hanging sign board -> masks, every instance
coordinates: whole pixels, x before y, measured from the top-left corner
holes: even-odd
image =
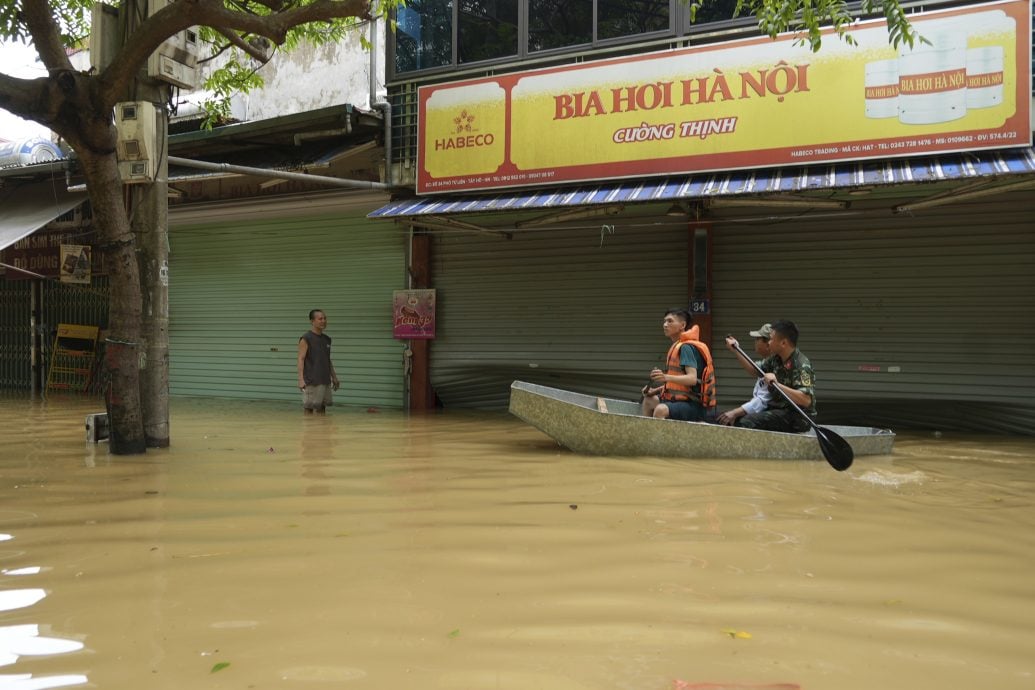
[[[859,23],[851,32],[858,45],[849,45],[828,31],[817,54],[791,37],[751,39],[423,87],[419,91],[418,194],[709,171],[820,163],[1030,145],[1031,15],[1029,0],[1006,1],[909,15],[916,29],[929,43],[891,48],[884,20]]]
[[[393,294],[393,337],[397,339],[434,339],[436,322],[436,291],[432,289],[414,289],[412,290],[396,290]]]

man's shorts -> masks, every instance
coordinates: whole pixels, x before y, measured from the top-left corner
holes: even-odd
[[[322,410],[333,404],[332,399],[332,386],[329,384],[321,385],[309,384],[302,390],[303,402],[303,408],[309,410]]]
[[[669,411],[669,419],[681,421],[703,421],[705,417],[704,409],[699,404],[685,401],[668,401],[662,400],[661,403],[667,406]]]

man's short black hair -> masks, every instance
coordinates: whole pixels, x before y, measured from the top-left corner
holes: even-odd
[[[317,313],[324,313],[322,309],[314,309],[309,312],[309,321],[313,321]]]
[[[799,335],[799,331],[797,327],[792,321],[786,320],[779,320],[772,323],[772,327],[773,331],[790,341],[793,345],[797,345]]]
[[[693,319],[690,313],[687,309],[678,307],[668,309],[665,313],[665,316],[672,315],[677,316],[685,322],[684,330],[689,329],[693,324]]]

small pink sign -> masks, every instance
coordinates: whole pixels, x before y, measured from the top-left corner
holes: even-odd
[[[436,309],[436,289],[414,289],[412,290],[396,290],[393,294],[393,337],[397,339],[435,339]]]

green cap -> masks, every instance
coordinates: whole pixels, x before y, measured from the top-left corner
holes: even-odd
[[[757,330],[749,332],[749,336],[756,338],[763,338],[768,340],[773,333],[773,329],[770,323],[766,323]]]

